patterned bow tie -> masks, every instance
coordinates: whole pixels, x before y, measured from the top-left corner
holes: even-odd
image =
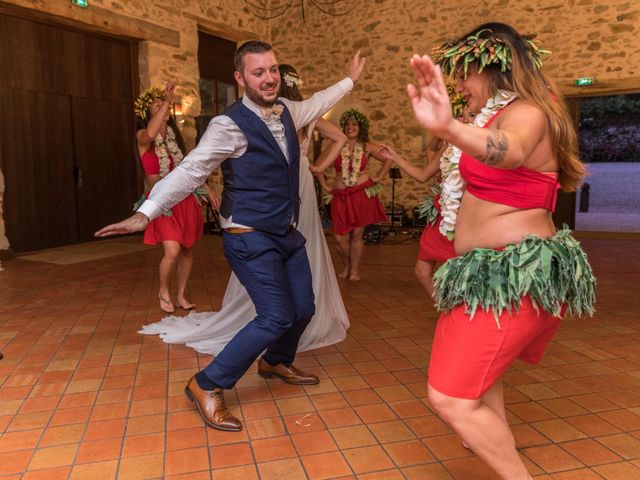
[[[274,105],[270,107],[261,107],[261,111],[264,119],[267,120],[273,115],[275,119],[279,119],[279,118],[282,113],[284,108],[283,105],[277,104]]]

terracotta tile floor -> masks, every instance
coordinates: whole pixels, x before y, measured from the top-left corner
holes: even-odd
[[[68,265],[57,265],[16,258],[4,261],[0,279],[0,348],[6,356],[0,363],[0,479],[128,479],[147,478],[204,479],[489,479],[495,477],[430,410],[426,397],[426,371],[436,314],[414,278],[412,269],[418,242],[396,236],[383,245],[366,247],[362,283],[341,283],[352,324],[347,340],[336,346],[299,355],[298,363],[321,376],[320,386],[298,387],[260,379],[254,367],[227,396],[234,413],[243,418],[246,428],[240,433],[225,433],[206,428],[182,391],[187,378],[211,359],[179,345],[168,346],[154,337],[137,335],[139,326],[162,318],[156,299],[158,250],[153,249]],[[508,412],[522,456],[537,479],[640,480],[640,239],[583,239],[599,281],[597,317],[590,319],[566,319],[539,367],[516,363],[506,375]],[[208,236],[196,249],[191,298],[203,309],[219,307],[229,272],[221,253],[220,238]],[[136,244],[138,238],[120,240]]]

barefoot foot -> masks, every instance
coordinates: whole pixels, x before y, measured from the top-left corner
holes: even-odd
[[[161,293],[159,293],[160,306],[161,310],[162,310],[167,313],[172,313],[176,310],[175,309],[171,301],[169,296]]]
[[[178,297],[177,302],[177,306],[182,309],[185,310],[189,310],[193,309],[196,305],[196,304],[190,302],[183,297],[182,298]]]
[[[353,271],[350,273],[349,280],[352,281],[358,281],[361,279],[358,271]]]
[[[349,267],[345,267],[345,268],[339,275],[338,273],[338,277],[343,279],[348,278],[349,274]]]

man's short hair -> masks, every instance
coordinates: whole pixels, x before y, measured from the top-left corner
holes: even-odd
[[[272,50],[272,46],[265,42],[257,40],[252,40],[244,43],[235,50],[234,57],[234,65],[236,70],[242,73],[244,66],[244,56],[249,53],[264,53]]]

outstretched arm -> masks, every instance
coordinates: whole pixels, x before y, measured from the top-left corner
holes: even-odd
[[[403,171],[416,180],[423,183],[430,179],[439,172],[439,156],[433,158],[423,166],[419,166],[415,165],[401,156],[390,147],[382,144],[380,152],[385,158],[390,159],[398,165]]]
[[[544,136],[547,122],[544,113],[534,105],[524,102],[512,106],[499,120],[499,128],[481,128],[463,124],[452,117],[450,104],[440,69],[428,56],[413,55],[410,62],[419,85],[408,84],[407,90],[418,124],[482,162],[498,168],[515,168],[523,164]]]
[[[323,137],[330,139],[333,143],[323,151],[315,162],[315,164],[310,166],[310,170],[315,174],[323,173],[333,162],[339,155],[347,141],[346,135],[336,126],[332,123],[321,118],[317,122],[315,128],[321,133]]]
[[[383,164],[376,174],[370,175],[371,180],[377,183],[382,179],[385,178],[388,172],[393,164],[393,160],[390,159],[383,156],[381,152],[383,146],[370,143],[366,143],[366,150],[370,157],[382,162]]]
[[[281,98],[281,99],[287,106],[290,112],[297,131],[304,127],[314,120],[318,118],[328,111],[351,90],[360,77],[365,65],[365,59],[360,57],[360,52],[358,51],[353,58],[350,64],[348,76],[339,82],[324,90],[316,93],[308,99],[301,102],[296,102]]]

